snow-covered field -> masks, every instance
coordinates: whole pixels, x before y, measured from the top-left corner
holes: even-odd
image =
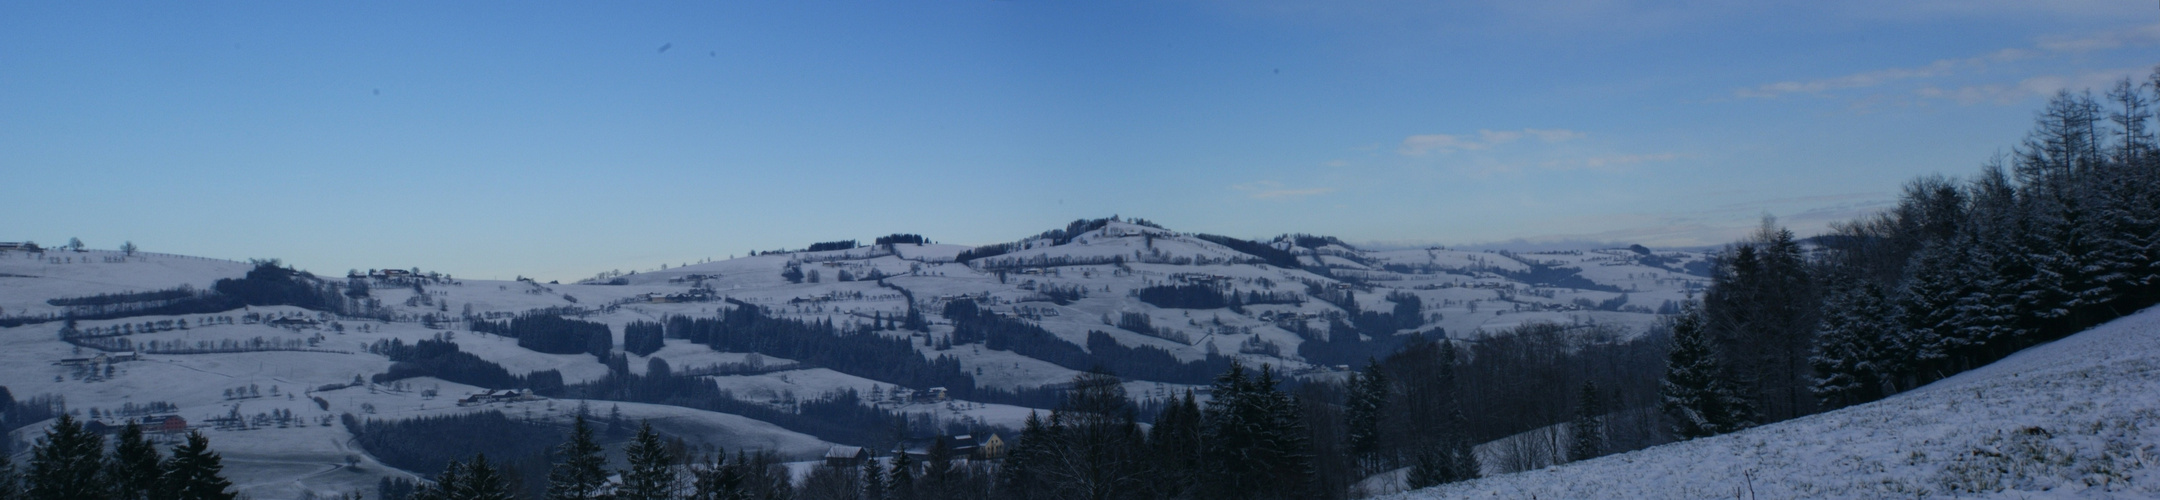
[[[2154,308],[2046,345],[2031,348],[2003,360],[1885,400],[1724,435],[1673,444],[1544,469],[1431,488],[1388,497],[1392,499],[1489,498],[1766,498],[2160,498],[2160,310]]]

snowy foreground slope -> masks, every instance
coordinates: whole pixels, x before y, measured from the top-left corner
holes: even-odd
[[[1939,497],[2012,498],[2160,498],[2160,308],[2135,314],[2050,344],[2034,347],[1993,364],[1885,400],[1726,435],[1667,445],[1563,466],[1436,487],[1388,497],[1394,499],[1458,498],[1565,499],[1596,498],[1912,498]]]

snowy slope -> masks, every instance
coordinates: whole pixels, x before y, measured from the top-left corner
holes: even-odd
[[[2135,314],[2053,343],[2031,348],[1998,362],[1885,400],[1731,434],[1656,447],[1578,463],[1420,490],[1386,498],[1399,499],[1484,498],[1908,498],[1948,496],[1990,498],[2160,498],[2160,308]]]

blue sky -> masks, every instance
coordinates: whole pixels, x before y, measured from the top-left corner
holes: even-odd
[[[2047,94],[2148,75],[2160,52],[2160,4],[2138,1],[1687,2],[1161,2],[1000,0],[955,2],[673,2],[181,3],[9,2],[0,11],[0,240],[65,241],[228,258],[277,257],[318,272],[418,266],[470,277],[563,279],[902,231],[965,245],[1007,241],[1082,218],[1138,215],[1180,230],[1254,237],[1305,231],[1365,242],[1460,245],[1511,240],[1719,244],[1772,213],[1804,233],[1883,205],[1905,179],[1928,173],[1965,174],[2017,142]]]

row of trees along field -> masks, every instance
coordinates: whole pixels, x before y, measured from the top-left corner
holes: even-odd
[[[1698,306],[1689,306],[1674,328],[1664,401],[1678,438],[1711,435],[1887,397],[1997,360],[2026,347],[2057,339],[2160,302],[2160,151],[2155,148],[2153,103],[2160,98],[2160,70],[2143,82],[2121,81],[2100,96],[2064,91],[2049,100],[2024,142],[1965,180],[1937,175],[1909,181],[1894,209],[1836,225],[1809,245],[1768,221],[1752,238],[1729,246],[1717,256],[1713,283]]]
[[[222,457],[209,449],[207,437],[190,432],[183,443],[172,448],[169,455],[161,454],[135,423],[122,427],[108,453],[103,435],[87,430],[69,414],[61,414],[38,441],[26,466],[19,471],[7,455],[0,455],[0,498],[34,500],[230,500],[235,498],[231,483],[222,476]]]

